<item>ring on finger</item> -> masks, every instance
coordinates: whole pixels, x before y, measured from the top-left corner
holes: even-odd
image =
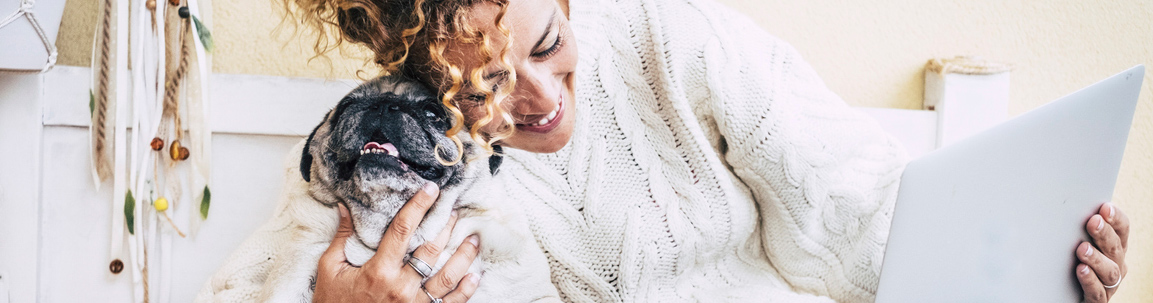
[[[414,256],[410,255],[407,260],[407,264],[415,270],[421,275],[423,279],[427,279],[428,277],[432,275],[432,268],[429,264],[422,260]]]
[[[428,297],[429,298],[431,303],[442,303],[443,301],[444,300],[440,298],[436,298],[432,295],[422,286],[421,288]]]
[[[1112,289],[1118,287],[1121,282],[1122,279],[1120,277],[1116,283],[1112,285],[1104,286],[1104,288],[1108,289]]]

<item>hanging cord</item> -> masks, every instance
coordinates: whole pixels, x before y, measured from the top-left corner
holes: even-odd
[[[190,52],[190,44],[188,40],[190,32],[190,19],[181,19],[180,24],[180,37],[178,38],[180,42],[180,56],[177,69],[172,72],[166,84],[163,106],[164,115],[172,118],[175,135],[174,140],[178,140],[183,137],[183,133],[179,111],[179,93],[183,79],[188,69]]]
[[[93,49],[93,68],[96,72],[93,97],[94,103],[91,126],[92,152],[92,162],[95,181],[107,180],[112,174],[112,157],[109,143],[113,138],[109,125],[110,108],[109,92],[111,85],[111,67],[112,38],[111,33],[113,0],[104,0],[101,7],[101,18]]]
[[[39,71],[41,73],[49,71],[56,64],[57,52],[53,42],[49,40],[48,36],[40,25],[32,10],[35,0],[22,0],[20,8],[15,12],[4,19],[0,21],[0,28],[2,28],[14,21],[21,16],[25,16],[33,26],[34,29],[41,39],[48,53],[48,58],[45,67]]]

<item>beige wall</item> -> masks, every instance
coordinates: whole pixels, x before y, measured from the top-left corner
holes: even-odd
[[[794,44],[818,70],[832,89],[856,106],[919,108],[923,89],[922,65],[930,58],[960,55],[977,55],[1013,65],[1010,113],[1016,115],[1134,65],[1153,64],[1153,3],[1146,0],[1098,1],[1063,0],[1045,1],[955,0],[951,1],[879,0],[849,1],[719,0],[750,15],[770,32]],[[266,0],[214,1],[212,24],[217,46],[213,63],[215,72],[291,76],[352,78],[352,72],[363,66],[363,54],[350,60],[333,54],[332,68],[323,59],[307,63],[309,45],[299,41],[288,43],[272,37],[280,13]],[[1147,75],[1114,199],[1134,221],[1129,254],[1130,273],[1115,302],[1143,302],[1153,297],[1153,284],[1153,196],[1153,86],[1153,75]],[[94,0],[69,0],[58,44],[61,53],[60,62],[67,65],[88,65],[96,5]]]

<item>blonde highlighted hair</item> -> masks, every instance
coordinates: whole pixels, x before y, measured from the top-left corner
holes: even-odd
[[[400,74],[423,82],[438,91],[442,103],[453,116],[452,126],[445,134],[457,144],[457,159],[441,160],[438,145],[436,155],[443,164],[450,165],[460,161],[463,154],[463,145],[456,135],[466,129],[464,116],[457,101],[466,83],[484,98],[482,106],[485,115],[469,124],[467,128],[471,138],[489,153],[493,153],[492,144],[511,135],[515,130],[513,117],[502,108],[502,102],[510,95],[515,84],[516,74],[507,56],[514,40],[503,21],[508,7],[508,0],[279,0],[285,10],[285,23],[293,24],[296,34],[311,35],[315,39],[313,47],[317,57],[322,57],[347,42],[367,48],[372,54],[371,61],[382,68],[382,74]],[[493,45],[494,38],[468,23],[469,11],[477,3],[491,3],[500,7],[493,21],[505,43],[498,49]],[[459,62],[450,62],[444,55],[449,43],[472,44],[479,62],[462,68]],[[507,82],[499,86],[485,79],[484,67],[494,62],[507,74]],[[480,129],[499,120],[504,124],[492,133],[480,133]]]

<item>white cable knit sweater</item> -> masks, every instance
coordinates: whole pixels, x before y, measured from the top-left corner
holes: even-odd
[[[510,199],[523,203],[536,239],[548,256],[553,281],[564,299],[571,302],[829,302],[872,302],[875,291],[898,183],[906,158],[902,147],[869,118],[851,108],[829,90],[791,46],[769,35],[745,17],[709,0],[571,0],[571,18],[579,48],[576,95],[577,123],[571,143],[555,154],[535,154],[508,149],[508,158],[497,177],[506,180]],[[200,297],[241,301],[252,291],[258,292],[277,242],[288,235],[275,218],[236,252],[206,286]]]

